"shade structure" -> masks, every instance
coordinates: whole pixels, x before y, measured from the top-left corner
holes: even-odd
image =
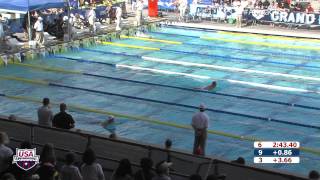
[[[64,7],[66,0],[0,0],[0,8],[1,10],[25,12],[30,11],[42,9],[53,8]]]

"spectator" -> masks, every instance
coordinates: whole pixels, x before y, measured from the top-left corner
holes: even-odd
[[[209,175],[206,179],[207,180],[223,180],[227,177],[224,175],[218,175],[213,174]]]
[[[320,176],[318,172],[314,170],[313,170],[309,172],[309,179],[312,180],[319,180],[320,178]]]
[[[194,174],[190,176],[189,179],[190,180],[202,180],[202,177],[198,174]]]
[[[193,149],[193,153],[196,154],[197,151],[200,147],[200,155],[205,155],[205,151],[207,135],[207,131],[209,119],[208,115],[203,111],[205,111],[205,107],[202,103],[199,107],[200,112],[196,113],[192,118],[192,122],[191,124],[194,130],[195,134],[194,145]]]
[[[156,176],[151,179],[153,180],[171,180],[171,177],[169,175],[169,167],[173,164],[170,162],[163,161],[159,162],[156,166],[156,171],[157,175]]]
[[[5,36],[3,24],[2,16],[0,13],[0,44],[4,43]]]
[[[14,164],[11,163],[11,164],[8,171],[9,172],[13,174],[16,180],[32,180],[32,175],[35,171],[36,167],[33,167],[33,168],[26,171],[17,166],[14,162]],[[25,141],[20,144],[20,149],[31,149],[32,147],[31,143],[29,141]]]
[[[50,102],[49,98],[44,98],[43,101],[43,106],[38,109],[38,124],[40,125],[47,126],[51,127],[52,125],[53,114],[50,107]]]
[[[143,4],[143,0],[138,0],[136,7],[136,18],[137,24],[135,25],[140,26],[141,26],[143,19],[143,10],[144,6]]]
[[[82,180],[82,177],[78,168],[79,167],[77,167],[73,165],[75,161],[75,155],[72,153],[68,153],[65,158],[66,164],[61,168],[60,173],[61,180]]]
[[[105,180],[105,179],[101,165],[95,162],[96,160],[96,156],[93,150],[89,148],[84,152],[82,159],[83,160],[83,164],[81,167],[81,173],[83,177],[83,180]]]
[[[5,145],[9,143],[9,139],[7,134],[4,132],[0,132],[0,174],[1,174],[6,171],[9,166],[11,158],[12,154],[13,156],[13,151],[8,147]]]
[[[165,142],[165,148],[167,152],[167,162],[171,162],[171,152],[170,154],[171,150],[172,142],[170,139],[167,139]]]
[[[44,36],[44,32],[43,21],[42,17],[38,17],[38,18],[35,24],[34,23],[34,28],[36,32],[36,40],[37,44],[39,47],[43,47],[44,45],[44,40],[45,42]]]
[[[314,11],[313,6],[312,8],[311,3],[308,3],[307,7],[306,8],[306,13],[313,13]]]
[[[245,159],[243,157],[239,157],[235,160],[231,161],[233,163],[244,165],[245,165]]]
[[[118,168],[114,171],[111,177],[111,180],[133,180],[132,174],[132,170],[130,161],[127,159],[122,159],[119,164]]]
[[[142,169],[136,172],[134,176],[134,180],[152,180],[152,179],[155,175],[155,174],[152,170],[153,163],[152,159],[148,158],[142,158],[140,162],[141,167]]]
[[[35,173],[39,176],[39,180],[56,180],[58,177],[59,179],[59,174],[55,166],[56,160],[55,155],[54,148],[52,144],[45,144],[45,145],[40,156],[40,166],[36,171]]]
[[[1,180],[16,180],[14,176],[10,173],[6,173],[2,175],[0,179]]]
[[[53,123],[53,127],[65,129],[70,129],[75,127],[75,122],[70,114],[66,113],[67,107],[65,103],[61,103],[60,106],[60,112],[55,115],[52,122]]]
[[[96,19],[96,14],[93,8],[94,7],[90,7],[90,9],[88,13],[88,17],[87,17],[88,19],[90,31],[91,33],[95,33],[96,31],[95,21]]]
[[[263,9],[269,9],[267,8],[271,5],[270,4],[269,0],[264,0],[263,4],[262,2]]]
[[[42,150],[40,157],[40,163],[44,163],[49,162],[53,164],[54,166],[56,162],[56,158],[53,144],[49,143],[48,143],[46,144],[45,144]]]

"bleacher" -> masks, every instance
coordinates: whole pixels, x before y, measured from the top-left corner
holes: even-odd
[[[173,180],[186,180],[192,174],[198,173],[203,177],[209,174],[223,174],[227,176],[226,180],[293,180],[307,180],[307,178],[281,172],[258,168],[253,166],[243,165],[232,163],[226,160],[219,159],[212,157],[205,157],[192,155],[188,152],[184,152],[180,150],[168,150],[158,145],[145,144],[126,139],[118,138],[114,139],[84,131],[76,130],[65,130],[40,126],[31,121],[20,119],[13,121],[8,119],[8,117],[0,117],[0,131],[6,132],[9,136],[11,141],[9,146],[13,148],[18,147],[20,143],[26,140],[30,141],[33,146],[37,148],[37,153],[40,154],[43,146],[47,143],[53,143],[55,148],[58,162],[58,167],[62,165],[65,154],[71,151],[77,155],[77,160],[80,160],[83,153],[87,147],[91,147],[96,152],[97,158],[97,162],[101,164],[104,170],[106,179],[110,179],[109,178],[121,159],[126,158],[130,160],[133,166],[133,172],[137,171],[140,167],[139,166],[140,159],[144,157],[149,157],[156,163],[167,159],[169,155],[173,164],[170,175]]]

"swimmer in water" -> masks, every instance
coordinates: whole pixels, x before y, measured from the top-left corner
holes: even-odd
[[[115,134],[116,129],[115,124],[115,120],[114,116],[109,116],[108,119],[103,122],[101,122],[101,126],[105,129],[109,131],[111,133],[110,136],[115,137],[116,133]]]
[[[214,81],[209,85],[204,87],[198,88],[194,88],[200,90],[209,91],[213,90],[217,85],[217,83],[218,82]]]

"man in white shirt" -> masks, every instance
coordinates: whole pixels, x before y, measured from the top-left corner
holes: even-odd
[[[122,11],[121,7],[117,7],[116,10],[116,31],[121,31],[121,29],[120,25],[121,25]]]
[[[9,139],[6,133],[4,132],[0,132],[0,174],[4,172],[9,167],[10,163],[9,161],[12,155],[13,155],[13,151],[8,147],[5,145],[9,143]]]
[[[96,27],[95,24],[96,16],[95,9],[94,11],[93,7],[91,7],[88,13],[88,16],[87,16],[90,28],[90,32],[93,33],[97,32],[96,31]]]
[[[0,42],[1,44],[4,40],[5,35],[4,32],[3,24],[2,20],[2,16],[0,13]]]
[[[34,28],[36,32],[36,40],[37,44],[41,47],[43,47],[44,43],[44,34],[43,21],[42,17],[38,17],[38,18],[35,24],[34,23]]]
[[[144,6],[143,4],[143,0],[138,0],[136,7],[137,8],[136,13],[137,26],[140,26],[142,23],[143,17],[143,13],[142,15]]]
[[[193,150],[193,154],[204,155],[205,155],[205,149],[207,136],[207,132],[209,119],[208,115],[203,111],[205,111],[205,107],[202,103],[199,107],[200,112],[196,113],[192,118],[192,122],[191,124],[194,130],[195,134],[194,145]]]
[[[50,102],[49,98],[44,98],[43,101],[43,106],[38,109],[38,124],[41,125],[45,126],[52,127],[53,114],[49,105],[50,103]]]
[[[179,10],[180,14],[179,17],[179,21],[183,21],[184,19],[185,14],[188,6],[188,1],[186,0],[179,0]]]

